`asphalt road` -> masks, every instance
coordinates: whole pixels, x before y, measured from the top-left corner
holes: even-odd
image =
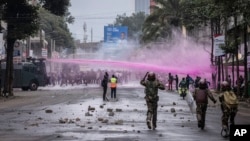
[[[207,112],[206,125],[204,130],[198,129],[195,115],[191,113],[186,101],[181,99],[178,94],[174,92],[162,91],[158,92],[160,97],[158,108],[158,115],[157,130],[148,130],[145,122],[147,109],[145,104],[143,87],[137,86],[133,86],[119,87],[117,91],[118,101],[102,102],[102,88],[97,86],[82,86],[72,87],[68,86],[61,89],[48,87],[40,89],[34,92],[24,92],[19,90],[15,90],[15,96],[7,99],[0,97],[0,141],[62,141],[66,140],[73,141],[166,141],[164,140],[173,141],[222,141],[227,140],[220,136],[221,123],[220,119],[221,115],[219,103],[215,104],[210,103]],[[249,108],[245,106],[241,106],[238,114],[236,118],[236,124],[250,124],[250,115]],[[171,113],[171,108],[176,110]],[[107,96],[110,96],[110,89]]]

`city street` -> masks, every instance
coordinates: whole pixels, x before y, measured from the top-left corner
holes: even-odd
[[[167,140],[170,141],[222,141],[227,140],[220,136],[221,123],[220,119],[221,115],[219,103],[214,104],[210,103],[207,112],[206,125],[204,130],[199,129],[197,126],[196,116],[191,113],[186,101],[181,98],[176,92],[163,91],[159,91],[160,98],[158,108],[158,115],[157,130],[148,130],[145,122],[146,118],[146,107],[144,97],[144,90],[142,86],[136,85],[127,85],[119,86],[117,90],[118,101],[103,102],[102,97],[102,88],[96,85],[88,86],[69,86],[61,88],[58,86],[41,88],[37,91],[33,92],[24,92],[19,89],[15,90],[15,97],[7,99],[0,97],[0,131],[1,141],[59,141],[63,140],[90,141],[163,141]],[[242,104],[239,109],[239,112],[236,118],[236,124],[250,124],[250,111],[246,104]],[[110,90],[108,90],[108,97],[110,97]]]
[[[250,29],[250,21],[249,14],[250,0],[240,1],[219,1],[199,0],[195,1],[169,0],[52,0],[0,0],[0,135],[0,141],[229,141],[249,139],[250,117]],[[107,101],[103,100],[103,93],[108,86]],[[116,92],[117,98],[111,100],[111,92]],[[157,99],[158,103],[157,116],[155,113]],[[204,119],[204,112],[207,108],[205,120]],[[208,96],[212,99],[207,103]],[[208,92],[213,93],[213,97]],[[196,110],[196,101],[198,106]],[[155,122],[157,117],[157,126]],[[219,92],[223,92],[221,96]]]

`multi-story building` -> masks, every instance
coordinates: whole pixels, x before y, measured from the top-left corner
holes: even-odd
[[[152,0],[135,0],[135,13],[142,12],[144,12],[146,14],[150,14],[150,1]]]
[[[157,5],[156,4],[155,0],[150,0],[150,7]],[[154,11],[152,10],[154,9],[150,8],[150,14]]]

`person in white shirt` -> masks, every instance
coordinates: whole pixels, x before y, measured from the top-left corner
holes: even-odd
[[[127,44],[127,41],[125,32],[121,32],[120,37],[121,38],[117,41],[118,45],[121,45],[122,46]]]

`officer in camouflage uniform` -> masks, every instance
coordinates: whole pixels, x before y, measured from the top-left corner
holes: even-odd
[[[221,103],[221,109],[223,114],[221,119],[222,121],[222,130],[221,135],[225,137],[227,137],[229,134],[228,122],[230,118],[230,124],[234,125],[234,120],[238,110],[238,101],[237,97],[233,91],[232,90],[230,85],[227,81],[223,81],[221,85],[221,88],[222,92],[219,96],[219,100]]]
[[[205,124],[205,120],[207,107],[208,101],[208,96],[215,104],[216,102],[216,101],[212,94],[207,87],[207,85],[205,81],[203,80],[205,79],[202,79],[199,81],[198,88],[196,88],[194,92],[193,97],[196,102],[197,107],[196,110],[196,114],[198,123],[198,127],[202,129],[204,129]]]
[[[148,110],[147,113],[147,117],[146,119],[148,128],[151,129],[151,121],[153,125],[153,129],[154,131],[156,127],[157,115],[157,103],[159,99],[158,93],[158,89],[163,90],[165,90],[165,88],[163,84],[155,77],[155,73],[151,72],[149,74],[148,72],[145,76],[141,81],[141,85],[145,86],[145,94],[146,94],[145,98],[147,105]],[[147,76],[147,81],[146,79]]]

